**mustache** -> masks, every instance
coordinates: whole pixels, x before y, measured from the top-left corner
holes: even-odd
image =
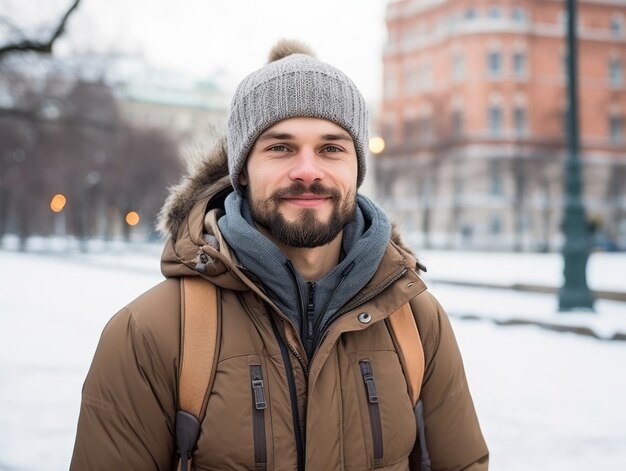
[[[341,196],[340,192],[336,189],[327,187],[319,182],[315,182],[310,185],[306,185],[301,182],[297,181],[287,187],[276,189],[272,194],[270,198],[274,201],[278,201],[284,198],[291,198],[306,194],[312,194],[336,200],[340,200]]]

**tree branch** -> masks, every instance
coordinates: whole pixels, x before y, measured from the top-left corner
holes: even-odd
[[[48,41],[42,42],[26,40],[8,44],[0,47],[0,59],[6,55],[15,52],[24,52],[29,51],[48,54],[52,52],[52,48],[54,43],[63,33],[65,29],[67,21],[70,16],[78,6],[81,0],[74,0],[74,2],[65,13],[59,24]]]

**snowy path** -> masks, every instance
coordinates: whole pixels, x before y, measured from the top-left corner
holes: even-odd
[[[134,297],[160,280],[157,253],[138,255],[124,254],[63,257],[0,252],[0,470],[59,471],[67,469],[72,449],[82,384],[102,328],[111,315]],[[480,420],[492,454],[491,469],[507,471],[546,470],[555,471],[626,470],[626,373],[626,342],[610,342],[569,334],[559,334],[532,327],[497,327],[487,321],[465,321],[453,320],[453,324],[461,347]],[[471,310],[509,304],[523,310],[525,300],[533,307],[532,297],[512,295],[493,302],[485,292],[475,300],[467,291],[450,287],[435,287],[434,291],[445,307],[463,306]]]

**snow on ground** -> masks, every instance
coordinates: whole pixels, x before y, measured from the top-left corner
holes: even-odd
[[[501,471],[544,470],[548,471],[621,470],[626,469],[626,408],[624,402],[626,387],[624,368],[626,357],[626,342],[609,342],[567,333],[552,333],[532,326],[514,327],[497,327],[484,321],[456,321],[454,326],[466,366],[469,381],[478,414],[491,454],[492,470]]]
[[[80,399],[80,390],[102,329],[109,318],[129,301],[161,279],[159,271],[159,249],[148,245],[100,250],[97,254],[27,253],[0,251],[0,470],[41,471],[58,471],[67,469],[72,449]],[[559,471],[620,470],[626,467],[626,374],[626,342],[605,341],[573,334],[554,333],[531,326],[501,327],[484,320],[471,321],[454,319],[453,324],[464,357],[469,380],[483,430],[491,451],[491,469],[508,471],[537,470]],[[541,312],[554,316],[554,296],[514,292],[471,289],[433,283],[432,290],[451,314],[484,316],[516,313]],[[426,253],[431,274],[447,255],[459,278],[475,274],[477,268],[494,273],[509,273],[512,265],[524,264],[524,257],[482,253],[479,264],[465,269],[459,260],[471,260],[476,254]],[[600,318],[626,316],[626,302],[599,306]],[[532,270],[548,279],[555,266],[547,257],[538,256],[532,263]],[[605,265],[625,266],[609,258],[602,270],[606,289],[615,274]]]
[[[501,322],[514,321],[539,322],[551,326],[567,326],[587,329],[597,337],[609,339],[618,334],[626,335],[626,303],[600,299],[595,301],[594,312],[563,313],[558,311],[557,295],[448,285],[445,281],[466,281],[497,286],[523,284],[558,287],[562,284],[562,260],[559,254],[461,252],[426,251],[420,252],[420,260],[429,268],[424,278],[428,286],[445,302],[444,307],[452,316],[489,318]],[[626,253],[594,253],[590,258],[587,271],[588,283],[591,289],[615,291],[626,293]]]
[[[561,287],[563,266],[561,253],[513,253],[440,251],[434,250],[424,251],[418,250],[419,259],[428,269],[427,278],[455,281],[462,280],[507,286],[518,284],[540,285],[552,287]],[[626,292],[626,252],[615,253],[597,252],[590,256],[587,269],[587,278],[589,287],[594,290],[601,290]]]

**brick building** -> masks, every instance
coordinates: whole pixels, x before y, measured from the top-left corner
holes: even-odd
[[[558,248],[560,241],[559,228],[562,216],[563,162],[566,155],[565,122],[567,89],[565,60],[566,6],[564,0],[401,0],[389,3],[387,10],[388,41],[384,53],[384,91],[376,129],[385,140],[385,150],[374,158],[379,202],[410,232],[417,234],[416,242],[437,247],[459,247],[537,249]],[[626,247],[626,90],[624,80],[626,56],[626,0],[578,0],[580,127],[587,215],[598,229],[597,235]]]

